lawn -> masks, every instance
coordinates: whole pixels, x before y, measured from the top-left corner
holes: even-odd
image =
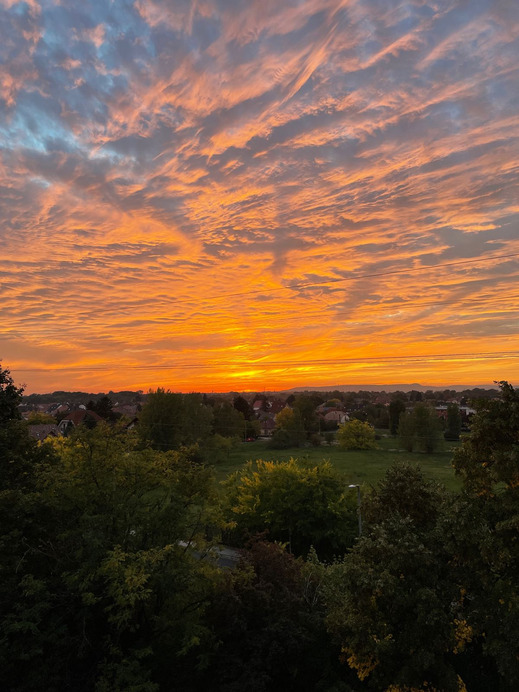
[[[345,451],[335,445],[329,446],[297,448],[285,450],[268,449],[268,441],[262,440],[241,443],[230,451],[228,459],[216,465],[215,468],[218,480],[222,480],[249,460],[254,461],[260,459],[267,460],[284,461],[291,458],[306,459],[316,463],[324,459],[329,460],[337,469],[343,473],[349,483],[372,485],[382,478],[389,467],[396,461],[403,461],[413,464],[418,464],[427,478],[440,482],[451,490],[458,490],[462,485],[455,476],[451,465],[452,451],[459,443],[445,443],[444,450],[430,454],[412,453],[398,450],[398,439],[383,436],[377,443],[380,449],[359,451]]]

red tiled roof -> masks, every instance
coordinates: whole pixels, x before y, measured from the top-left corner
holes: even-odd
[[[89,410],[82,409],[78,409],[73,411],[61,420],[69,420],[76,426],[81,424],[87,419],[94,420],[97,422],[103,421],[103,418],[99,416],[96,412]]]
[[[29,435],[34,439],[39,440],[43,440],[50,435],[51,436],[59,436],[60,432],[56,424],[37,424],[35,425],[29,425]]]

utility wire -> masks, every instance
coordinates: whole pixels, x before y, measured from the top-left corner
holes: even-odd
[[[501,259],[507,259],[519,257],[519,252],[467,260],[462,260],[441,264],[417,267],[398,270],[372,273],[340,278],[334,278],[326,280],[313,282],[303,282],[286,286],[279,287],[261,290],[253,290],[245,292],[222,294],[215,299],[220,299],[230,297],[237,297],[249,295],[256,293],[270,293],[279,291],[292,290],[323,285],[354,281],[361,279],[372,278],[418,272],[423,272],[429,269],[441,269],[451,267],[491,261]]]
[[[327,358],[296,361],[283,361],[249,360],[238,363],[242,367],[304,367],[310,365],[318,365],[375,362],[408,361],[419,362],[427,362],[432,359],[440,359],[453,358],[481,360],[495,358],[499,359],[506,358],[519,357],[519,350],[505,350],[492,352],[468,353],[411,354],[396,356],[364,356],[345,358]],[[10,368],[20,372],[60,372],[65,371],[80,372],[103,371],[118,369],[137,370],[199,369],[222,367],[228,367],[228,361],[211,361],[207,363],[176,363],[152,365],[148,364],[117,364],[97,366],[76,366],[52,368]]]

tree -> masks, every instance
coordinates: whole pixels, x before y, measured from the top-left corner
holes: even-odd
[[[374,525],[343,560],[330,566],[326,574],[326,590],[327,620],[329,631],[338,643],[349,666],[357,672],[357,676],[375,690],[439,690],[450,692],[461,689],[456,671],[446,652],[454,652],[458,644],[456,633],[455,588],[449,581],[447,557],[441,552],[441,540],[417,534],[410,519],[395,517],[385,522]]]
[[[217,404],[213,407],[213,429],[214,433],[226,437],[238,437],[243,440],[246,429],[245,419],[242,413],[229,403],[224,401]]]
[[[500,382],[501,399],[481,399],[476,402],[477,411],[472,420],[470,436],[463,441],[462,447],[455,452],[453,463],[456,472],[462,479],[466,488],[477,493],[494,493],[496,484],[503,483],[509,489],[519,487],[519,392],[506,382]]]
[[[23,393],[23,387],[16,387],[8,369],[0,370],[0,426],[12,420],[21,420],[21,415],[19,409]]]
[[[519,570],[519,548],[516,529],[519,525],[519,394],[508,382],[501,381],[499,399],[483,399],[477,402],[477,412],[472,421],[471,432],[454,455],[453,464],[457,474],[463,480],[464,492],[454,503],[443,532],[447,546],[453,556],[452,563],[456,570],[456,577],[464,586],[465,617],[472,630],[471,658],[492,682],[486,688],[491,689],[516,690],[519,686],[519,666],[516,647],[509,643],[519,641],[519,591],[517,585],[517,574]]]
[[[396,435],[397,433],[401,415],[405,412],[406,408],[404,401],[400,398],[396,398],[391,401],[389,405],[389,430],[392,435]]]
[[[304,395],[300,394],[295,396],[292,406],[295,409],[299,411],[304,429],[307,434],[318,430],[318,420],[315,412],[316,408],[322,401],[321,397],[317,395]]]
[[[407,412],[401,416],[398,432],[401,442],[408,451],[415,451],[429,453],[436,451],[441,445],[441,432],[439,419],[434,409],[425,404],[418,403],[411,412]]]
[[[22,398],[23,388],[15,385],[9,370],[0,370],[0,490],[20,490],[32,484],[35,461],[37,457],[36,444],[28,435],[27,425],[21,418],[19,408]]]
[[[443,547],[441,531],[437,528],[445,496],[441,489],[425,479],[418,468],[402,465],[390,469],[383,480],[364,501],[365,531],[350,553],[327,570],[325,586],[329,630],[336,638],[350,667],[375,690],[437,690],[452,691],[460,689],[457,670],[450,657],[463,645],[458,586],[450,580],[449,557]]]
[[[459,585],[459,608],[458,621],[464,623],[466,638],[460,672],[469,689],[481,692],[492,689],[512,692],[519,688],[519,666],[516,644],[519,640],[519,591],[517,583],[519,568],[519,549],[517,545],[518,503],[517,493],[508,489],[499,494],[476,494],[465,492],[454,498],[440,526],[442,540],[449,559],[452,583]]]
[[[337,432],[337,439],[341,448],[349,450],[358,450],[375,449],[377,446],[375,440],[375,429],[368,423],[353,419],[340,425]]]
[[[446,440],[456,441],[460,439],[461,425],[461,414],[458,405],[451,403],[447,407],[446,429],[444,435]]]
[[[370,404],[365,408],[366,418],[366,422],[368,422],[375,428],[389,428],[389,413],[387,407],[381,404]]]
[[[260,435],[261,431],[261,424],[259,420],[253,418],[253,419],[246,421],[246,437],[249,438],[256,439]]]
[[[255,539],[243,552],[236,569],[228,571],[215,592],[208,609],[208,619],[213,637],[203,646],[209,653],[205,659],[200,688],[220,692],[238,691],[265,692],[272,690],[293,690],[313,692],[317,689],[335,689],[332,683],[340,681],[339,652],[330,641],[325,629],[323,604],[319,594],[319,582],[303,562],[286,552],[280,544]]]
[[[87,409],[91,410],[98,414],[102,418],[107,421],[113,422],[118,419],[118,415],[113,410],[113,403],[109,396],[103,396],[96,401],[92,401],[92,400],[87,403]]]
[[[234,398],[233,403],[234,408],[238,411],[242,413],[244,417],[247,421],[251,419],[252,415],[253,415],[251,406],[248,402],[244,397],[239,395]]]
[[[312,545],[322,557],[329,558],[344,551],[353,541],[357,531],[356,502],[352,494],[346,490],[344,478],[327,462],[312,466],[291,458],[288,462],[270,462],[259,460],[254,464],[250,462],[225,481],[224,511],[228,520],[234,527],[232,538],[239,543],[243,535],[253,535],[267,530],[269,539],[287,543],[294,554],[301,555],[306,554]]]
[[[363,498],[362,510],[366,525],[374,524],[381,524],[395,517],[411,521],[415,529],[429,529],[435,525],[441,511],[445,497],[445,490],[435,482],[426,479],[418,465],[414,466],[406,463],[397,463],[390,467],[383,478],[372,491]]]
[[[56,424],[56,420],[51,414],[35,411],[31,411],[27,419],[27,423],[30,425],[49,424]]]
[[[139,432],[142,440],[151,443],[154,448],[164,451],[178,449],[182,446],[191,445],[204,440],[211,435],[212,413],[210,408],[204,405],[200,394],[187,394],[175,393],[158,388],[155,392],[149,393],[139,419]]]
[[[306,434],[300,411],[296,408],[292,409],[287,406],[276,415],[276,428],[271,443],[272,448],[286,448],[303,445],[306,439]]]
[[[176,452],[162,453],[151,449],[137,450],[133,436],[102,424],[94,430],[78,429],[73,436],[50,443],[57,453],[39,466],[31,508],[32,525],[22,528],[21,542],[23,549],[7,591],[2,581],[2,615],[0,627],[0,659],[5,687],[12,690],[45,689],[106,690],[118,689],[155,690],[161,681],[176,676],[183,651],[195,645],[203,627],[201,615],[214,581],[215,567],[200,558],[206,544],[206,526],[216,521],[211,506],[214,495],[211,472]]]

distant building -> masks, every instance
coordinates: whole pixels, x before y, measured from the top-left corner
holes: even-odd
[[[83,408],[79,408],[69,414],[62,419],[58,425],[59,430],[62,435],[67,435],[75,427],[82,425],[93,427],[104,420],[97,414],[93,411]]]
[[[45,440],[48,437],[56,437],[61,436],[61,432],[56,424],[37,424],[28,426],[29,434],[32,438],[41,441]]]
[[[336,410],[332,410],[327,412],[323,417],[325,421],[332,422],[336,422],[337,424],[341,424],[349,420],[348,414],[343,411]]]

